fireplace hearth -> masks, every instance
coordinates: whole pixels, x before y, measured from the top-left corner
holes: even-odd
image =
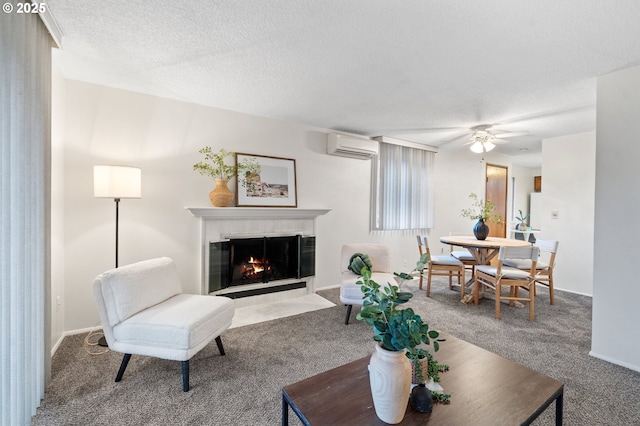
[[[315,272],[315,236],[299,235],[287,235],[283,236],[267,236],[247,238],[235,238],[209,243],[209,292],[214,292],[234,287],[260,283],[268,283],[285,280],[293,280],[313,276]]]

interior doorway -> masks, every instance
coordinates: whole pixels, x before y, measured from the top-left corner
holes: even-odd
[[[490,229],[489,236],[494,237],[506,237],[507,205],[508,168],[503,166],[488,164],[487,162],[486,169],[486,175],[485,200],[490,200],[495,204],[495,208],[493,212],[499,214],[503,220],[503,224],[488,223]]]

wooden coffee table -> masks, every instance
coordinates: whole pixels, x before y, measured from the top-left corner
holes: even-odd
[[[454,337],[443,336],[446,340],[435,355],[437,360],[450,366],[450,370],[441,374],[441,384],[447,393],[452,395],[450,404],[435,404],[431,414],[417,413],[409,404],[402,425],[528,425],[555,400],[556,425],[562,425],[563,401],[563,383]],[[305,425],[386,425],[375,414],[369,385],[368,372],[369,356],[284,387],[282,391],[282,425],[288,425],[289,406]]]

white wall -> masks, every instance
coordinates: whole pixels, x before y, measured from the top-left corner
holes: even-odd
[[[595,252],[593,304],[593,325],[591,355],[640,371],[640,333],[637,326],[640,322],[640,313],[636,296],[638,292],[637,243],[640,239],[640,228],[632,224],[638,219],[640,170],[638,166],[640,124],[640,66],[607,75],[598,79],[597,104],[597,135],[595,235]]]
[[[370,162],[325,155],[325,129],[278,121],[67,80],[54,79],[53,221],[65,229],[52,237],[53,297],[61,296],[64,319],[54,318],[52,337],[59,335],[62,326],[67,332],[99,324],[91,287],[95,275],[114,266],[114,201],[92,198],[92,166],[103,163],[129,164],[143,168],[143,199],[121,201],[120,265],[163,254],[176,259],[186,291],[198,292],[198,220],[183,209],[187,206],[208,206],[208,193],[214,184],[191,170],[200,157],[196,150],[205,145],[256,154],[296,158],[298,185],[298,205],[302,208],[328,208],[333,210],[318,219],[317,287],[334,286],[338,281],[339,254],[342,243],[357,241],[380,241],[392,245],[394,270],[404,270],[404,260],[411,268],[418,256],[413,232],[368,232]],[[638,322],[638,312],[631,305],[636,287],[631,262],[620,264],[620,253],[636,253],[631,245],[640,229],[621,225],[633,220],[639,199],[634,186],[639,179],[636,163],[640,148],[627,135],[638,135],[637,120],[624,114],[640,114],[639,95],[630,96],[627,86],[640,86],[640,73],[637,69],[629,75],[621,76],[623,88],[618,88],[617,76],[600,81],[598,128],[598,179],[596,223],[596,264],[594,281],[589,277],[593,234],[593,192],[594,134],[575,135],[543,141],[543,192],[549,197],[543,237],[561,240],[556,280],[559,288],[586,294],[594,293],[594,355],[638,369],[638,360],[631,357],[640,352],[638,333],[628,325]],[[469,206],[469,192],[484,193],[485,162],[465,149],[454,152],[442,152],[436,155],[435,228],[428,234],[434,252],[448,249],[437,240],[450,232],[470,232],[474,223],[459,216],[460,209]],[[510,158],[493,152],[486,155],[486,162],[511,167]],[[550,210],[558,210],[559,218],[552,222]],[[55,149],[62,139],[64,155]],[[510,174],[522,175],[516,168]]]
[[[514,193],[514,204],[512,214],[509,216],[508,221],[512,225],[507,228],[512,229],[518,222],[514,217],[519,215],[518,210],[522,210],[524,215],[531,212],[530,201],[530,195],[534,190],[534,176],[540,176],[542,171],[538,168],[532,168],[513,166],[510,170],[509,185],[512,185],[512,177],[515,182],[515,188],[511,188]],[[526,222],[531,226],[531,221]]]
[[[83,83],[66,79],[64,86],[64,202],[54,206],[54,214],[64,216],[64,291],[60,290],[63,301],[65,330],[78,330],[99,324],[92,293],[92,281],[96,275],[114,266],[114,239],[115,205],[113,200],[93,198],[92,167],[96,164],[120,164],[142,167],[142,199],[123,199],[120,204],[120,265],[156,256],[170,256],[176,260],[186,292],[198,293],[199,280],[199,222],[184,207],[209,206],[208,194],[214,183],[192,170],[192,165],[200,160],[199,149],[206,145],[240,152],[296,159],[299,208],[329,208],[331,212],[317,219],[317,288],[336,285],[339,281],[339,255],[342,243],[380,241],[391,245],[393,253],[393,270],[400,271],[412,268],[419,255],[414,232],[369,232],[370,162],[326,155],[326,130]],[[460,210],[469,206],[469,192],[483,194],[485,166],[479,156],[464,149],[454,153],[439,153],[436,157],[435,227],[429,235],[435,253],[448,248],[438,242],[438,238],[451,232],[471,232],[474,222],[460,217]],[[491,163],[510,166],[509,157],[490,152],[485,158]]]
[[[559,240],[559,248],[556,258],[557,264],[554,270],[554,286],[559,289],[589,295],[593,295],[593,252],[595,188],[595,132],[588,132],[543,140],[543,174],[542,191],[539,197],[539,205],[540,217],[538,221],[541,231],[535,238]],[[552,212],[558,212],[557,220],[552,218]]]
[[[65,80],[53,61],[52,66],[52,119],[51,142],[51,205],[52,212],[51,219],[51,341],[52,350],[56,351],[54,345],[61,340],[64,330],[64,305],[58,306],[57,301],[63,302],[65,297],[64,264],[64,169],[64,160],[65,86]]]

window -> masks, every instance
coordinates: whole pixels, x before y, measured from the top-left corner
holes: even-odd
[[[371,230],[425,230],[433,227],[433,168],[435,153],[428,150],[381,142],[378,158],[372,161],[372,183]]]

